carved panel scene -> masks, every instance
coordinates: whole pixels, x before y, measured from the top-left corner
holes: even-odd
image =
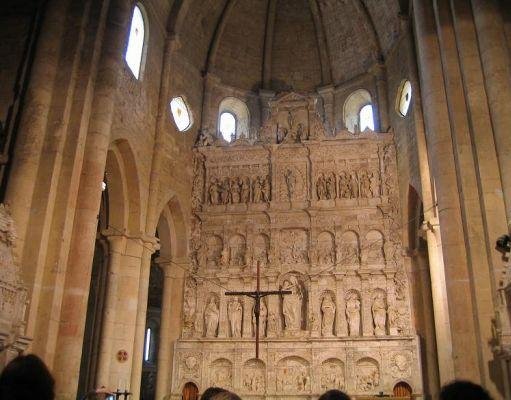
[[[236,140],[229,144],[202,139],[195,149],[192,228],[190,246],[190,262],[196,275],[186,277],[182,337],[176,347],[176,366],[173,372],[173,395],[178,396],[191,374],[201,390],[212,384],[231,388],[248,398],[263,398],[316,396],[331,388],[344,389],[351,395],[371,395],[391,391],[397,381],[407,382],[416,394],[422,392],[419,346],[411,318],[409,279],[404,265],[401,239],[396,158],[392,134],[368,132],[350,135],[327,136],[317,112],[314,98],[291,93],[276,98],[270,105],[269,117],[256,138]],[[225,296],[226,291],[255,291],[257,268],[260,272],[261,290],[289,290],[291,294],[268,296],[261,301],[259,318],[260,360],[254,359],[255,311],[253,299],[243,296]],[[197,361],[190,362],[198,372],[194,376],[186,362],[190,357]]]

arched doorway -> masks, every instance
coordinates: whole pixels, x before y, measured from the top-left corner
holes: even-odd
[[[393,395],[394,397],[407,398],[411,398],[412,394],[412,389],[410,385],[405,382],[399,382],[394,386],[393,391]]]
[[[198,395],[199,391],[197,386],[192,382],[187,382],[184,386],[182,394],[182,400],[198,400]]]

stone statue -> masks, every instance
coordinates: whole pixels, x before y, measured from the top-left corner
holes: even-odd
[[[250,186],[251,188],[250,182],[250,178],[248,177],[244,177],[241,181],[241,203],[245,203],[246,204],[250,202]]]
[[[293,171],[289,169],[287,169],[284,175],[287,191],[288,200],[290,201],[293,200],[296,183],[296,178],[294,175]]]
[[[354,170],[350,173],[349,182],[349,188],[350,198],[357,198],[359,197],[359,193],[358,180],[357,174]]]
[[[253,187],[253,202],[255,203],[259,203],[263,201],[263,184],[260,177],[256,177],[254,180]]]
[[[241,337],[242,313],[243,313],[241,305],[239,301],[236,297],[229,302],[228,307],[228,314],[230,323],[231,331],[231,337],[237,338]]]
[[[211,181],[209,188],[209,192],[210,202],[212,205],[216,205],[220,204],[221,200],[220,199],[220,193],[218,181],[216,178],[212,178]]]
[[[230,260],[230,250],[228,247],[224,247],[221,252],[220,263],[221,266],[225,267],[229,266]]]
[[[360,174],[360,197],[363,198],[368,198],[372,197],[372,195],[370,189],[370,180],[366,172],[365,171]]]
[[[381,189],[379,173],[375,171],[370,174],[370,184],[372,195],[372,197],[379,197],[381,194]]]
[[[238,178],[232,178],[230,184],[231,202],[232,204],[236,204],[240,203],[241,199],[241,186]]]
[[[275,313],[271,312],[270,312],[268,316],[267,325],[267,335],[268,337],[272,337],[276,336],[278,330],[277,319]]]
[[[323,173],[318,177],[316,184],[316,192],[318,200],[323,200],[327,199],[327,191],[325,177]]]
[[[326,294],[323,299],[321,306],[322,318],[321,329],[321,333],[323,337],[329,337],[333,336],[333,328],[335,316],[336,307],[334,302],[329,294]]]
[[[260,307],[259,328],[259,337],[265,337],[266,335],[267,314],[268,314],[267,308],[265,303],[261,299],[260,303]],[[255,335],[256,329],[255,308],[255,303],[252,309],[252,330],[254,337]]]
[[[347,298],[346,305],[346,315],[348,323],[349,331],[349,336],[360,336],[360,315],[361,305],[358,296],[355,292],[350,292]]]
[[[288,290],[292,291],[292,294],[283,296],[283,310],[285,326],[285,331],[297,331],[301,330],[302,316],[302,306],[303,296],[300,284],[295,276],[291,276],[283,282],[282,290]]]
[[[206,337],[217,337],[217,332],[219,321],[219,310],[215,300],[213,297],[211,297],[206,307],[204,312],[205,326],[206,331],[205,334]]]
[[[378,291],[374,297],[373,302],[371,308],[374,326],[374,334],[377,336],[386,335],[386,322],[387,314],[385,300],[385,296],[383,292]]]
[[[221,194],[222,198],[222,204],[229,204],[231,201],[231,181],[228,176],[227,178],[226,176],[222,185],[222,190]]]
[[[350,179],[347,174],[346,172],[342,172],[339,176],[339,197],[342,198],[349,198],[351,197],[350,184]]]
[[[336,189],[335,174],[331,173],[326,179],[326,197],[329,201],[336,198]]]

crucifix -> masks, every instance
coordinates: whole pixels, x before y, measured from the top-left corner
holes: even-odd
[[[261,298],[272,295],[283,295],[292,294],[291,290],[260,291],[260,265],[258,261],[257,263],[256,291],[239,291],[225,292],[225,296],[246,296],[254,299],[255,303],[254,308],[255,324],[256,352],[256,359],[259,359],[259,337],[260,315],[260,306]]]

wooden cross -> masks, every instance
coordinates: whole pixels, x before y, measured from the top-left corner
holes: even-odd
[[[260,315],[260,304],[261,298],[271,295],[283,295],[292,294],[292,291],[288,290],[264,291],[260,291],[260,266],[258,261],[257,266],[256,291],[241,291],[225,292],[225,296],[246,296],[255,299],[254,313],[256,322],[255,332],[256,340],[256,359],[259,359],[259,337]]]

